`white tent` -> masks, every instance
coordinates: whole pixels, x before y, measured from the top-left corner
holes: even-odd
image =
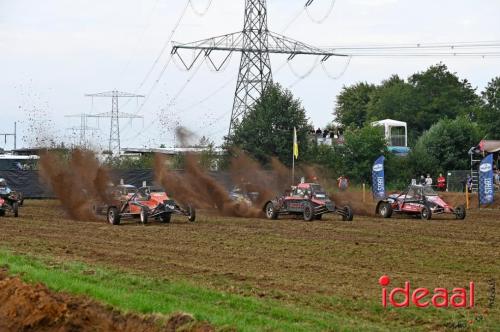
[[[408,140],[407,139],[407,123],[405,122],[389,119],[377,121],[372,123],[372,126],[381,126],[385,128],[385,137],[389,145],[390,146],[394,146],[407,147]],[[399,128],[399,130],[394,131],[393,128]]]

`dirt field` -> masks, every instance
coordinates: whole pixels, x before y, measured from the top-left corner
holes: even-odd
[[[339,221],[335,217],[312,223],[289,219],[275,221],[214,217],[200,213],[197,224],[190,224],[181,219],[176,219],[169,225],[152,223],[144,227],[132,221],[113,227],[103,222],[78,222],[66,219],[57,201],[27,201],[20,212],[21,218],[0,217],[0,247],[19,253],[54,257],[61,260],[78,261],[141,273],[160,278],[186,280],[211,288],[249,296],[274,298],[284,302],[320,308],[326,311],[339,311],[356,310],[356,314],[369,319],[371,309],[362,308],[365,304],[376,306],[380,304],[380,287],[376,281],[383,274],[389,275],[397,287],[409,279],[415,287],[444,288],[464,287],[470,281],[476,282],[476,308],[488,319],[494,320],[499,324],[500,311],[497,304],[491,309],[486,309],[490,292],[488,282],[493,279],[500,280],[500,210],[471,211],[465,221],[458,221],[447,217],[429,221],[399,218],[384,220],[373,217],[356,217],[352,223]],[[326,302],[319,300],[327,296],[340,300]],[[403,316],[396,316],[389,319],[404,320]],[[433,326],[440,326],[438,320]]]
[[[209,332],[214,330],[209,325],[202,323],[194,323],[193,318],[185,314],[178,314],[162,321],[157,317],[142,317],[132,314],[124,315],[86,298],[50,292],[45,286],[39,284],[34,286],[26,284],[18,278],[9,278],[6,270],[0,270],[0,331],[116,331],[131,332],[142,331],[147,332],[174,331],[181,327],[185,327],[185,331],[200,332]]]

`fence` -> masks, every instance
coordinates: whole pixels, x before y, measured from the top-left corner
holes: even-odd
[[[23,193],[25,198],[34,198],[38,199],[45,198],[53,198],[55,197],[50,188],[41,178],[38,171],[33,171],[14,170],[10,171],[0,171],[0,178],[4,178],[12,189]],[[110,175],[113,183],[119,183],[120,179],[123,179],[124,183],[133,185],[137,187],[141,187],[144,180],[150,185],[154,182],[154,171],[150,169],[142,169],[140,170],[112,171]],[[232,187],[229,174],[222,172],[210,172],[209,175],[228,188]]]

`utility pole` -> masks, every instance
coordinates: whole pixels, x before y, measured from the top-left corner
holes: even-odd
[[[14,150],[18,149],[17,148],[17,122],[14,122],[14,132],[12,133],[0,133],[0,136],[4,136],[4,143],[7,144],[7,137],[11,136],[14,138],[14,142],[13,147],[14,145]]]
[[[201,55],[207,57],[215,70],[219,70],[233,52],[241,52],[241,57],[237,83],[235,92],[229,132],[230,134],[233,127],[238,124],[240,119],[261,96],[266,87],[272,82],[272,72],[270,60],[270,54],[287,54],[289,62],[297,55],[309,55],[322,56],[321,63],[333,56],[348,56],[327,50],[320,49],[273,32],[268,30],[267,17],[267,5],[266,0],[245,0],[244,26],[242,31],[184,44],[174,43],[171,55],[177,55],[185,67],[190,70]],[[210,56],[212,51],[225,51],[230,52],[221,65],[216,66]],[[178,51],[184,49],[197,51],[193,61],[186,63]],[[306,6],[310,5],[313,1],[307,1]]]
[[[79,127],[75,127],[67,128],[67,130],[71,130],[77,132],[79,132],[79,146],[84,148],[88,146],[89,145],[89,141],[87,138],[87,133],[91,132],[95,132],[99,130],[100,129],[88,126],[88,122],[87,119],[93,115],[89,114],[81,113],[83,114],[71,115],[67,115],[64,117],[73,118],[80,118],[80,125]]]
[[[125,92],[121,92],[114,90],[114,91],[91,94],[86,94],[85,97],[89,97],[94,98],[98,97],[111,98],[112,102],[111,112],[107,112],[93,115],[87,115],[87,117],[92,118],[111,118],[109,145],[109,152],[115,156],[119,156],[121,148],[120,143],[120,129],[119,120],[127,118],[128,119],[134,119],[143,118],[142,116],[138,116],[134,114],[131,114],[119,112],[119,98],[143,98],[146,96]]]

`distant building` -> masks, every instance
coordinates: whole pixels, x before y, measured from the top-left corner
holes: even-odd
[[[0,171],[28,170],[32,170],[37,169],[37,163],[39,159],[39,156],[33,155],[22,155],[4,154],[0,154]]]
[[[393,153],[399,155],[407,155],[411,149],[408,148],[407,123],[405,122],[389,119],[377,121],[372,123],[372,126],[379,126],[384,128],[385,139],[386,139],[388,150]]]

